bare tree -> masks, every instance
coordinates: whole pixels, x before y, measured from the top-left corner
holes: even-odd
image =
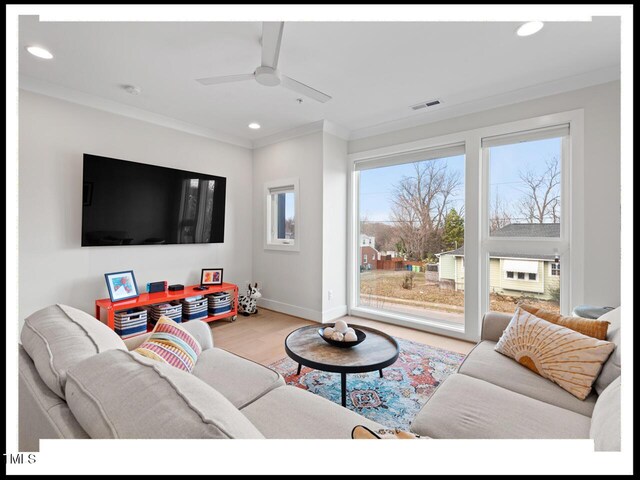
[[[520,180],[525,184],[526,190],[518,205],[519,213],[530,223],[558,223],[560,214],[560,171],[558,159],[555,156],[553,159],[546,161],[546,168],[542,173],[537,173],[530,169],[519,173]]]
[[[491,211],[489,216],[489,220],[490,232],[493,232],[502,228],[507,225],[512,223],[512,215],[508,212],[503,203],[501,198],[496,189],[496,194],[495,199],[492,203],[491,207]]]
[[[446,214],[450,210],[452,197],[461,183],[460,173],[447,170],[447,164],[438,160],[433,160],[422,162],[414,163],[414,175],[404,178],[396,185],[393,200],[392,218],[396,226],[396,233],[410,257],[418,259],[424,258],[430,253],[435,253],[439,251],[442,241],[442,231]]]

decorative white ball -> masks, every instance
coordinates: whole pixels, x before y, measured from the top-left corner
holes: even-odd
[[[351,333],[355,334],[355,330],[353,328],[349,327],[345,333],[346,336],[346,333]]]
[[[355,332],[347,332],[344,336],[344,341],[351,342],[357,341],[357,336]]]
[[[335,331],[332,327],[326,327],[323,332],[323,336],[327,338],[331,338]]]
[[[347,323],[342,320],[337,320],[334,326],[334,330],[342,334],[346,333],[348,329],[348,327]]]
[[[338,332],[334,332],[331,338],[332,340],[337,341],[342,341],[344,340],[344,336],[342,333]]]

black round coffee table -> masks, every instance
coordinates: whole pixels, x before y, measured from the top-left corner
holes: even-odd
[[[285,340],[285,349],[288,356],[298,363],[298,376],[303,365],[317,370],[341,373],[341,384],[342,406],[346,406],[346,374],[369,372],[378,370],[382,379],[382,369],[393,364],[399,356],[399,346],[394,338],[380,331],[367,327],[349,324],[351,327],[359,329],[366,333],[366,339],[360,344],[350,348],[341,348],[330,345],[320,337],[318,332],[320,325],[314,325],[302,327],[290,333]],[[321,324],[323,328],[334,324]]]

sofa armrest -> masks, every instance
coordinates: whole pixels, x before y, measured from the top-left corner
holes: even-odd
[[[512,318],[512,315],[500,312],[488,311],[483,317],[481,336],[481,340],[487,340],[497,342],[506,328]]]
[[[199,343],[201,346],[203,351],[214,347],[213,338],[211,330],[209,324],[201,320],[192,320],[181,324],[183,328],[189,332]]]
[[[194,320],[179,324],[196,339],[201,346],[203,351],[208,349],[213,348],[213,339],[211,330],[208,324],[200,320]],[[136,349],[145,341],[149,338],[150,333],[139,335],[130,338],[124,339],[124,343],[129,351]]]

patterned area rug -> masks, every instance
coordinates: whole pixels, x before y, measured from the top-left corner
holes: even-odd
[[[347,408],[390,428],[409,429],[410,423],[435,390],[437,386],[451,374],[455,372],[466,356],[458,353],[407,340],[396,338],[400,348],[400,355],[396,362],[383,370],[384,377],[380,379],[378,371],[347,375]],[[314,370],[303,366],[300,375],[296,375],[298,364],[288,357],[269,365],[283,376],[287,384],[299,387],[324,397],[341,405],[340,374]]]

